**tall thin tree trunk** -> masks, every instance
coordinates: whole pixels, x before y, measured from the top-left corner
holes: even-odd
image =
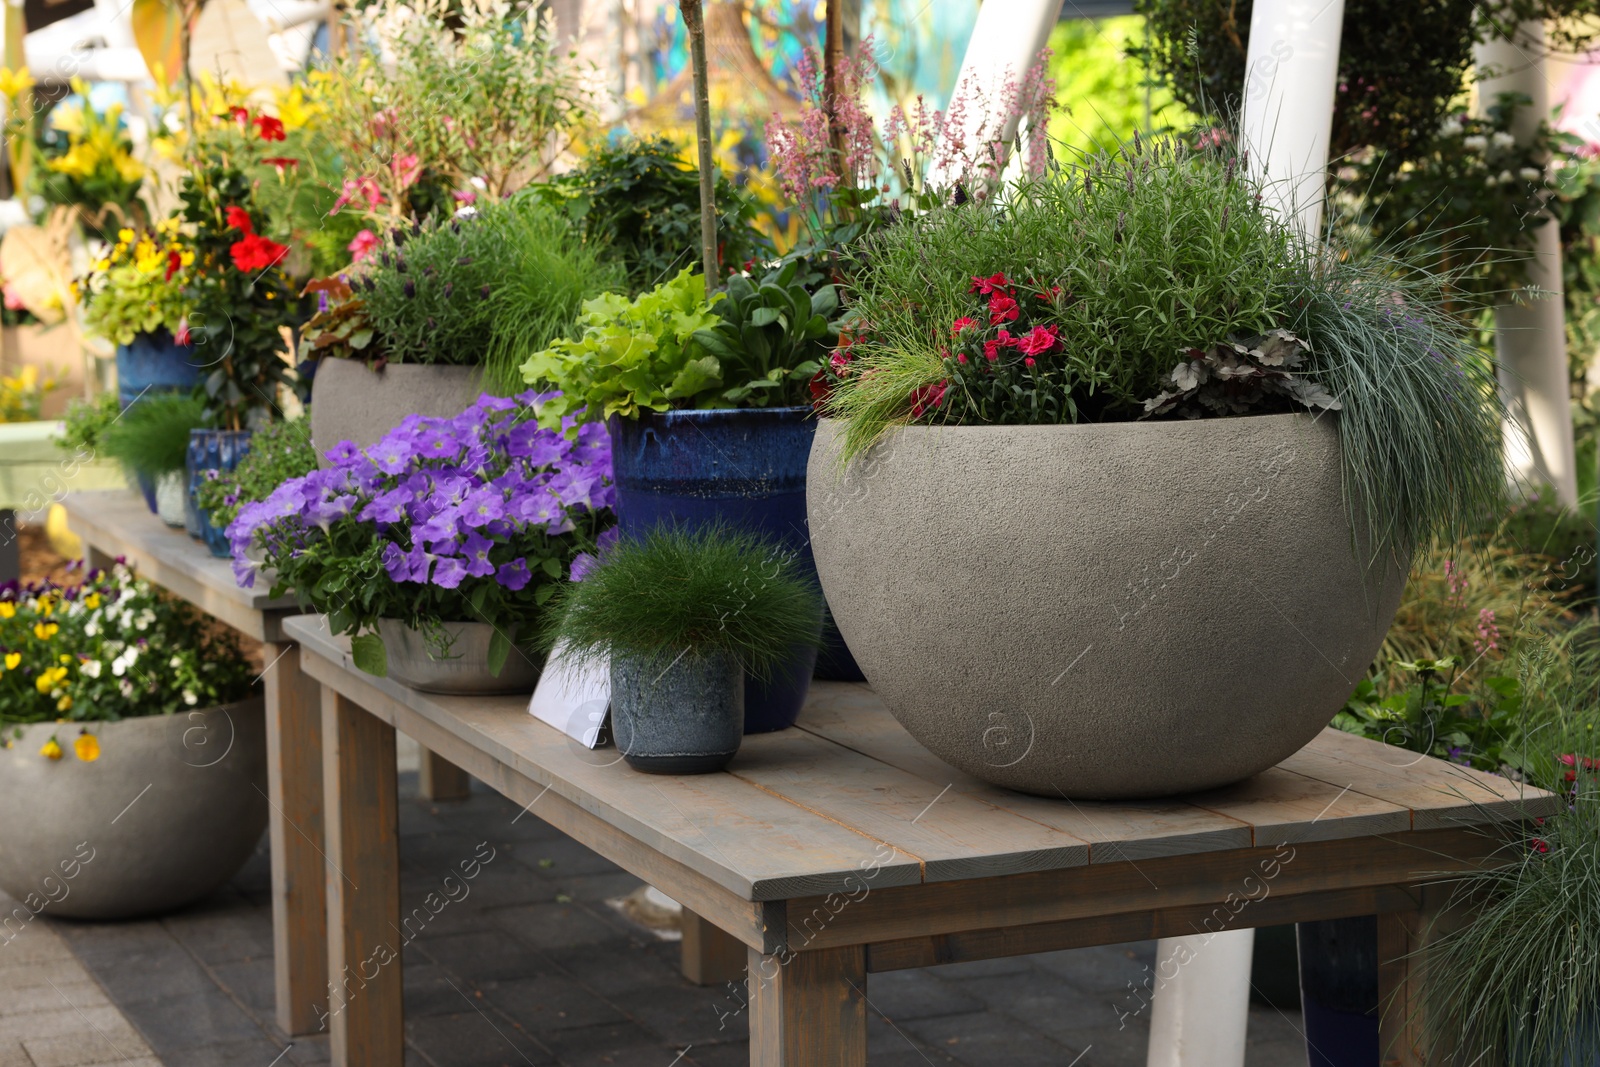
[[[840,95],[838,80],[844,60],[844,30],[845,14],[843,0],[826,0],[824,56],[824,106],[828,124],[830,142],[842,180],[849,185],[853,176],[844,174],[846,151],[845,131],[839,119],[837,103]]]
[[[717,231],[714,179],[715,169],[712,146],[709,106],[709,90],[704,25],[701,0],[678,0],[688,34],[693,70],[701,203],[701,225],[703,270],[708,299],[714,294],[718,276]]]

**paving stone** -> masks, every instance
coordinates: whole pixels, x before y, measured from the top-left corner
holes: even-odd
[[[741,1039],[748,1036],[748,1018],[739,1001],[725,989],[714,987],[696,987],[679,978],[675,982],[644,987],[613,996],[612,1001],[629,1017],[674,1045],[703,1044]]]
[[[690,986],[679,972],[677,961],[681,950],[679,944],[648,941],[641,939],[617,939],[601,943],[543,950],[541,954],[559,969],[581,979],[585,985],[606,996],[648,988],[670,985]],[[703,991],[714,1000],[724,997],[722,987],[708,987]],[[658,945],[665,945],[665,960]]]
[[[404,974],[404,1012],[406,1018],[419,1018],[431,1015],[454,1014],[468,1009],[468,999],[482,991],[482,980],[453,978],[437,965],[425,962],[411,962],[406,964]]]
[[[543,877],[555,879],[566,879],[570,877],[621,873],[622,869],[569,837],[562,835],[554,839],[533,844],[518,845],[514,851],[512,859]]]
[[[1022,958],[1031,966],[1037,966],[1060,976],[1085,993],[1112,991],[1126,997],[1129,983],[1142,989],[1147,981],[1154,982],[1155,942],[1148,941],[1121,945],[1103,946],[1046,953]]]
[[[528,1030],[541,1035],[547,1031],[622,1022],[624,1017],[602,997],[564,976],[541,975],[495,983],[483,991],[485,998]],[[663,991],[656,990],[651,994],[658,997]]]
[[[124,1030],[99,1032],[86,1025],[71,1032],[51,1031],[59,1036],[24,1038],[22,1044],[36,1067],[77,1067],[113,1063],[122,1064],[134,1057],[147,1057],[150,1050],[132,1033]]]
[[[164,920],[163,926],[193,954],[209,965],[249,959],[272,959],[273,947],[270,915],[258,915],[254,909],[241,909],[236,904],[229,908],[211,908],[188,912]]]
[[[491,1012],[468,1011],[451,1015],[434,1016],[406,1022],[407,1040],[438,1067],[524,1067],[528,1064],[543,1067],[557,1062],[548,1049],[523,1030]]]
[[[48,988],[51,983],[61,985],[82,982],[85,974],[84,966],[76,960],[33,964],[21,964],[13,966],[0,966],[0,990],[10,991],[38,987]]]
[[[20,1039],[14,1038],[0,1038],[0,1067],[34,1067],[32,1060],[28,1057],[22,1046]]]
[[[1148,1022],[1142,1021],[1136,1025],[1131,1021],[1124,1030],[1113,1027],[1096,1030],[1076,1030],[1070,1035],[1058,1035],[1051,1031],[1047,1032],[1070,1047],[1082,1049],[1083,1057],[1076,1067],[1146,1067],[1148,1051]],[[1304,1067],[1303,1062],[1299,1064],[1275,1064],[1270,1067]]]
[[[576,900],[601,903],[629,895],[644,884],[636,877],[624,871],[618,873],[543,879],[543,884],[549,887],[544,899],[554,899],[561,894]]]
[[[945,980],[937,968],[876,973],[869,977],[866,993],[874,1010],[895,1021],[971,1012],[983,1009],[984,1003],[972,994],[964,982]]]
[[[215,965],[211,970],[223,989],[244,1005],[246,1009],[261,1018],[271,1018],[275,1011],[275,978],[273,960],[269,957],[265,959],[255,959]]]
[[[215,991],[215,984],[200,965],[180,946],[169,938],[165,944],[155,949],[128,953],[114,961],[94,968],[101,983],[113,1000],[124,1007],[200,995]]]
[[[607,1062],[605,1056],[616,1062],[638,1063],[640,1055],[655,1049],[655,1067],[661,1067],[672,1062],[682,1046],[669,1047],[669,1043],[636,1024],[625,1022],[539,1034],[540,1039],[549,1045],[564,1065],[589,1065]]]
[[[0,1018],[0,1037],[24,1040],[39,1037],[50,1037],[83,1031],[91,1034],[98,1030],[115,1040],[125,1039],[142,1044],[119,1010],[113,1004],[80,1005],[65,1002],[58,998],[54,1005],[44,1010],[8,1015]]]
[[[144,1001],[122,1005],[128,1017],[146,1037],[156,1054],[164,1057],[183,1050],[265,1036],[262,1029],[216,986],[211,984],[205,991],[153,1002]]]
[[[623,933],[622,927],[611,925],[583,906],[576,904],[546,903],[493,910],[489,912],[499,926],[512,932],[530,944],[542,950],[600,943],[615,940]]]
[[[408,947],[407,956],[433,962],[453,975],[479,982],[501,981],[538,975],[548,970],[548,965],[529,946],[501,933],[484,933],[450,937],[442,937],[419,941]]]
[[[328,1037],[325,1033],[317,1035],[303,1035],[292,1038],[289,1054],[282,1063],[286,1063],[294,1067],[320,1067],[330,1062],[331,1056]]]
[[[54,933],[47,922],[39,922],[36,917],[25,925],[4,927],[0,932],[0,962],[9,965],[27,964],[58,961],[73,958],[71,951]],[[0,918],[4,918],[5,898],[0,897]]]
[[[76,957],[92,968],[102,962],[123,961],[140,954],[166,951],[176,946],[173,937],[157,922],[96,923],[92,922],[65,922],[53,921],[52,926]]]
[[[83,973],[79,981],[10,989],[0,988],[0,1018],[12,1015],[76,1006],[82,1008],[106,1006],[110,1004],[101,988]]]
[[[263,1036],[259,1038],[206,1045],[201,1047],[165,1053],[162,1061],[166,1067],[257,1067],[281,1066],[288,1058],[285,1054],[285,1047]]]
[[[1067,1067],[1082,1050],[1069,1048],[1008,1018],[982,1012],[934,1019],[912,1020],[896,1024],[905,1035],[925,1044],[945,1051],[970,1067]]]

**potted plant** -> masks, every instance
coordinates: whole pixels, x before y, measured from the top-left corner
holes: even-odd
[[[792,657],[795,646],[817,645],[821,598],[796,552],[750,533],[716,524],[698,527],[658,526],[638,540],[623,538],[606,550],[598,562],[587,559],[560,593],[546,629],[547,644],[560,645],[578,660],[609,664],[613,737],[629,765],[646,773],[679,774],[720,771],[735,757],[744,731],[744,677],[767,677]]]
[[[259,503],[243,506],[227,530],[240,583],[253,586],[258,566],[275,571],[274,596],[292,590],[302,603],[326,615],[332,632],[350,635],[354,662],[361,670],[431,692],[480,693],[532,691],[543,660],[532,651],[546,603],[581,552],[595,549],[610,525],[611,484],[608,441],[600,426],[580,427],[575,440],[540,427],[532,416],[539,399],[528,393],[516,401],[485,397],[453,419],[410,416],[365,453],[346,441],[327,454],[332,466],[287,481]]]
[[[244,506],[264,500],[278,487],[291,479],[301,477],[317,469],[317,456],[311,444],[306,419],[273,422],[254,433],[249,451],[233,469],[208,469],[196,491],[196,503],[201,515],[203,539],[215,556],[226,558],[233,552],[225,531]]]
[[[344,441],[370,447],[409,414],[449,417],[459,414],[485,390],[508,396],[521,388],[515,369],[531,354],[571,329],[583,300],[621,283],[621,271],[581,237],[564,212],[531,196],[487,206],[468,214],[391,228],[347,274],[311,282],[307,289],[320,303],[304,334],[302,361],[315,361],[311,430],[323,452]]]
[[[1312,739],[1339,711],[1384,638],[1414,549],[1437,530],[1462,529],[1499,497],[1501,470],[1497,392],[1467,333],[1443,311],[1439,283],[1385,258],[1310,242],[1263,205],[1264,192],[1221,137],[1207,132],[1198,148],[1179,138],[1141,140],[990,197],[937,207],[867,238],[855,267],[852,343],[836,353],[808,482],[812,548],[835,618],[870,683],[908,730],[944,760],[988,781],[1049,796],[1148,797],[1220,786],[1272,766]]]
[[[203,403],[189,394],[163,393],[147,396],[96,436],[103,454],[121,463],[132,476],[153,486],[157,513],[170,526],[185,527],[188,491],[184,473],[191,432],[203,419]]]
[[[124,410],[147,393],[190,390],[198,386],[205,362],[192,345],[187,322],[194,305],[183,291],[196,253],[179,235],[179,219],[171,218],[160,223],[154,232],[140,235],[124,227],[115,240],[75,287],[86,329],[116,345],[117,390]]]
[[[0,821],[0,890],[25,903],[48,895],[53,915],[105,920],[168,912],[210,894],[233,876],[255,849],[267,818],[265,726],[262,699],[250,694],[255,671],[229,630],[209,625],[196,611],[137,578],[120,561],[108,572],[90,571],[78,586],[0,586],[0,804],[15,816]]]
[[[825,351],[829,316],[838,304],[831,288],[824,286],[812,295],[795,281],[799,266],[791,263],[758,289],[744,276],[732,279],[733,303],[726,315],[718,313],[727,296],[706,299],[703,279],[689,269],[634,300],[610,293],[585,302],[580,333],[530,357],[521,369],[527,382],[560,391],[543,408],[540,421],[553,428],[569,418],[581,426],[604,419],[611,435],[619,527],[625,536],[641,537],[659,524],[724,522],[804,550],[804,465],[815,426],[803,401]],[[744,706],[751,733],[791,726],[805,698],[817,651],[809,642],[765,680],[752,677]]]

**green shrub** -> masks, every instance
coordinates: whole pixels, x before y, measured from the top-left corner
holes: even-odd
[[[308,416],[295,421],[283,421],[269,424],[257,430],[251,437],[249,452],[232,471],[209,471],[196,490],[196,504],[216,526],[226,528],[245,505],[264,500],[284,482],[307,474],[317,468],[317,453],[311,442]]]
[[[129,471],[153,479],[170,472],[183,470],[185,466],[190,430],[205,427],[203,402],[188,394],[161,393],[144,396],[98,436],[101,453],[120,462]]]

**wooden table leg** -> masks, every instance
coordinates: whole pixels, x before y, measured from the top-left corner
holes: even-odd
[[[864,946],[848,946],[780,956],[763,955],[756,949],[748,949],[751,1067],[866,1067],[867,1021],[865,954]]]
[[[269,642],[264,645],[268,760],[276,1016],[279,1027],[290,1036],[320,1032],[328,991],[321,704],[321,686],[300,670],[300,649],[294,644]]]
[[[700,986],[720,985],[731,981],[742,982],[747,964],[747,948],[742,942],[686,908],[680,914],[681,944],[681,969],[685,978]]]
[[[20,576],[20,549],[15,512],[11,508],[0,509],[0,583],[17,580]]]
[[[1413,891],[1419,896],[1419,907],[1413,910],[1382,914],[1377,917],[1380,1009],[1380,1062],[1383,1067],[1421,1067],[1430,1062],[1442,1062],[1436,1049],[1430,1049],[1425,997],[1425,947],[1437,935],[1436,922],[1449,891],[1448,886],[1427,886]]]
[[[324,685],[322,690],[323,780],[328,867],[327,880],[330,1057],[333,1067],[402,1067],[403,1038],[395,730]]]
[[[459,767],[425,748],[421,748],[419,770],[419,795],[422,799],[434,801],[455,801],[467,799],[470,793],[470,776]]]

